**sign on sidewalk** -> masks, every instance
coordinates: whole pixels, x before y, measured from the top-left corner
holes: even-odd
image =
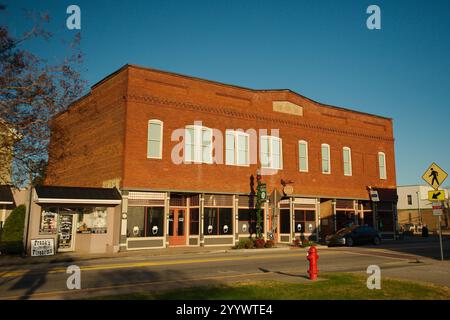
[[[55,248],[54,239],[38,239],[34,240],[31,240],[31,256],[47,256],[54,255],[55,253]]]

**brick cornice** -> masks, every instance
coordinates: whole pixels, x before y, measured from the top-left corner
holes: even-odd
[[[216,107],[209,106],[187,102],[182,102],[154,96],[129,94],[123,97],[125,100],[143,103],[165,105],[185,110],[187,109],[192,111],[199,112],[211,113],[229,117],[243,119],[247,120],[266,121],[278,124],[316,130],[326,133],[365,138],[382,141],[394,142],[394,139],[380,136],[371,135],[355,131],[345,130],[334,128],[326,127],[314,124],[310,124],[299,121],[285,119],[274,116],[267,116],[254,112],[244,111],[240,111],[230,108],[220,106]]]

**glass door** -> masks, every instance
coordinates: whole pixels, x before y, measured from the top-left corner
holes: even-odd
[[[58,251],[63,252],[74,251],[74,223],[75,219],[74,218],[74,214],[64,213],[63,212],[58,215]]]
[[[170,209],[169,214],[169,245],[173,246],[180,245],[186,245],[186,213],[185,209]]]

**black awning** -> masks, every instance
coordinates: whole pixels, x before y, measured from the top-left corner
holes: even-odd
[[[0,185],[0,205],[13,205],[14,203],[14,198],[11,189],[11,187],[7,185]]]
[[[35,189],[37,199],[34,200],[39,203],[68,203],[91,204],[120,204],[122,199],[121,195],[116,188],[100,188],[78,187],[45,186],[37,186]]]

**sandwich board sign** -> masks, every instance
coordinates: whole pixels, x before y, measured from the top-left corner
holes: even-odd
[[[55,246],[54,239],[50,238],[51,239],[37,239],[31,240],[31,256],[50,256],[55,254]]]
[[[422,177],[422,179],[430,185],[433,189],[438,190],[439,187],[444,181],[448,176],[448,174],[441,168],[435,163],[433,162],[428,168],[425,172]]]

